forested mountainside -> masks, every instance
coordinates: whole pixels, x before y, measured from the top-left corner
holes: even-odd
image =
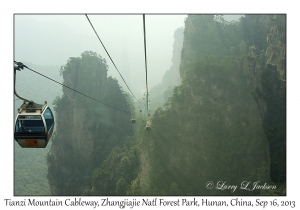
[[[154,114],[147,117],[142,113],[136,111],[137,124],[131,125],[129,116],[111,108],[102,105],[64,88],[63,96],[55,100],[57,135],[53,138],[51,149],[47,157],[48,169],[48,179],[52,195],[285,195],[286,177],[286,26],[286,15],[247,15],[238,21],[226,22],[221,15],[189,15],[185,22],[185,26],[179,71],[181,82],[173,90],[173,94],[165,105],[155,110]],[[132,100],[121,89],[116,80],[106,76],[107,68],[104,60],[97,53],[85,52],[78,58],[70,58],[62,70],[65,85],[90,95],[112,106],[135,113]],[[276,189],[262,190],[257,189],[253,190],[237,189],[233,192],[229,190],[219,190],[215,188],[219,181],[226,182],[226,185],[235,185],[239,188],[244,181],[248,182],[251,189],[255,181],[260,185],[276,186]],[[211,180],[216,186],[209,190],[206,184]],[[145,130],[146,121],[151,124],[151,131]]]
[[[25,149],[20,147],[17,142],[14,142],[14,196],[23,195],[50,195],[50,190],[47,179],[47,171],[48,171],[46,159],[46,155],[50,147],[39,149]],[[18,94],[37,103],[43,103],[47,101],[49,106],[52,108],[51,104],[57,95],[61,93],[61,86],[39,75],[34,73],[27,69],[21,71],[17,71],[16,76],[16,90]],[[55,66],[45,66],[37,65],[32,63],[24,62],[25,65],[45,75],[58,81],[61,81],[61,77],[59,74],[59,67]],[[15,107],[14,120],[17,113],[17,109],[24,102],[15,97],[14,105]]]
[[[221,61],[226,55],[230,55],[234,60],[239,71],[243,74],[245,79],[243,84],[249,85],[249,89],[251,89],[251,93],[258,106],[263,127],[270,146],[271,156],[271,175],[273,181],[285,182],[285,153],[286,149],[285,145],[286,123],[286,15],[246,15],[246,17],[241,18],[239,23],[232,22],[230,25],[220,17],[214,24],[208,24],[209,20],[212,23],[213,18],[208,16],[189,16],[186,25],[191,24],[200,24],[205,29],[212,32],[210,37],[206,32],[201,37],[208,35],[207,40],[210,40],[209,47],[196,47],[186,40],[192,39],[195,34],[195,29],[189,32],[189,27],[186,27],[184,49],[183,47],[181,67],[180,71],[183,79],[187,71],[194,67],[192,56],[201,57],[206,54],[211,54],[215,55],[216,59]],[[198,45],[205,45],[209,43],[199,38]]]
[[[247,15],[238,22],[227,23],[221,16],[205,15],[189,15],[185,23],[184,41],[182,50],[180,72],[182,84],[174,89],[173,95],[164,109],[158,109],[153,116],[151,133],[143,137],[143,146],[141,150],[141,169],[138,186],[141,194],[180,195],[223,195],[229,192],[213,189],[208,191],[205,186],[208,180],[216,183],[222,179],[228,184],[239,185],[244,179],[252,182],[259,181],[261,184],[275,182],[278,188],[285,187],[286,175],[286,145],[286,124],[285,39],[285,15]],[[237,194],[258,194],[267,192],[237,190]],[[285,194],[285,189],[278,192],[271,192]]]
[[[256,194],[263,193],[285,194],[286,168],[285,164],[286,160],[286,124],[285,39],[285,15],[247,15],[238,22],[229,23],[223,20],[222,16],[204,15],[189,15],[185,23],[184,41],[182,50],[180,72],[182,84],[174,89],[174,94],[165,108],[157,110],[152,119],[152,129],[148,136],[144,136],[141,157],[141,170],[135,186],[140,194],[181,195],[213,195],[228,194],[228,191],[208,190],[204,187],[207,181],[216,182],[224,179],[227,184],[239,185],[244,180],[263,183],[275,182],[279,191],[266,192],[239,190],[237,194]]]
[[[66,65],[62,67],[61,72],[64,80],[63,84],[106,104],[114,107],[118,109],[127,111],[128,113],[113,109],[68,89],[69,88],[63,87],[63,96],[55,98],[56,126],[57,133],[52,140],[51,149],[47,157],[48,171],[48,180],[50,187],[51,195],[81,195],[86,187],[90,190],[92,174],[95,168],[99,167],[104,160],[106,159],[113,148],[123,145],[126,140],[126,135],[133,136],[133,129],[130,120],[133,108],[126,93],[121,89],[116,80],[110,77],[107,78],[107,68],[106,61],[95,53],[87,51],[77,58],[72,57],[68,60]]]

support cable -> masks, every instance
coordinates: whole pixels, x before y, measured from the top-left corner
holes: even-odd
[[[17,63],[21,65],[22,65],[23,68],[27,68],[29,70],[33,71],[33,72],[42,76],[50,80],[63,86],[84,96],[91,99],[104,105],[114,109],[125,113],[129,113],[130,115],[130,112],[122,110],[117,108],[104,103],[96,99],[92,98],[92,97],[78,91],[63,84],[42,74],[28,67],[20,62],[16,62],[15,60],[15,63]],[[23,98],[20,99],[24,100]]]
[[[90,20],[87,15],[86,13],[85,15],[94,31],[99,40],[107,54],[115,67],[117,71],[121,77],[127,87],[133,96],[136,100],[138,102],[141,104],[141,102],[136,98],[127,84],[125,80],[119,71],[111,57],[106,49],[99,36],[92,24]]]
[[[147,62],[146,47],[146,36],[145,21],[145,14],[143,14],[143,23],[144,39],[144,43],[145,59],[145,63],[146,79],[146,89],[147,93],[146,98],[146,106],[147,112],[149,115],[148,106],[148,93],[149,95],[148,88],[147,73]]]

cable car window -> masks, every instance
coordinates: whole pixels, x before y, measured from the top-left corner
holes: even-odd
[[[52,113],[50,109],[48,108],[47,108],[44,113],[43,115],[46,122],[46,123],[48,130],[49,131],[54,122],[53,114]]]
[[[44,124],[42,120],[43,119],[35,120],[28,120],[18,119],[16,123],[16,132],[25,133],[42,133],[46,130],[44,128]]]
[[[15,132],[20,132],[21,125],[21,121],[19,120],[17,120],[15,130]]]
[[[41,116],[39,115],[31,115],[33,116],[29,115],[21,115],[17,118],[21,120],[25,119],[28,120],[26,119],[31,120],[31,119],[34,120],[32,119],[41,120]]]

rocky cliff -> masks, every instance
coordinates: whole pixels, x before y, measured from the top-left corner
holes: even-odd
[[[227,190],[207,189],[206,185],[209,180],[216,184],[220,181],[224,181],[228,184],[240,186],[243,181],[247,180],[251,183],[257,182],[270,184],[285,185],[285,118],[286,114],[285,105],[285,93],[286,89],[285,80],[285,15],[247,15],[236,22],[227,23],[221,16],[207,15],[189,15],[185,23],[184,39],[180,67],[180,75],[182,84],[174,89],[172,97],[165,108],[157,110],[152,119],[152,132],[140,136],[142,144],[141,165],[141,171],[132,188],[143,194],[156,195],[227,195],[232,193]],[[239,195],[264,194],[260,190],[250,191],[238,189],[235,193]],[[278,192],[284,194],[285,190]]]
[[[50,187],[51,195],[82,195],[85,189],[90,189],[93,170],[101,165],[103,161],[115,146],[122,144],[127,134],[132,136],[132,128],[130,124],[130,115],[121,112],[104,105],[103,103],[125,111],[132,112],[128,103],[126,94],[122,92],[116,80],[107,77],[107,66],[105,60],[93,52],[83,52],[79,58],[70,58],[65,66],[60,70],[64,80],[63,84],[75,90],[73,91],[63,86],[63,96],[57,97],[54,103],[56,107],[56,134],[52,141],[51,149],[47,156],[48,172],[48,180]],[[83,96],[76,91],[86,94],[88,97]]]
[[[244,82],[251,92],[259,110],[261,120],[263,129],[269,143],[271,174],[272,181],[279,183],[285,183],[286,175],[285,163],[286,161],[286,66],[286,15],[247,15],[241,18],[239,22],[226,23],[224,20],[212,22],[212,17],[189,16],[186,22],[185,39],[183,49],[181,67],[181,72],[190,68],[189,63],[190,60],[196,60],[190,55],[197,55],[202,56],[210,53],[215,55],[219,59],[227,55],[233,55],[241,57],[235,61],[239,70],[245,78]],[[194,23],[198,19],[198,24],[202,23],[201,28],[207,30],[211,28],[205,39],[213,45],[207,49],[204,44],[196,49],[187,40],[198,31],[199,36],[198,45],[202,42],[200,28],[193,30]],[[213,44],[216,42],[221,51],[213,50],[218,48]],[[207,25],[204,24],[204,18],[209,19],[206,23]],[[207,38],[211,33],[213,38]],[[226,37],[221,38],[221,34]],[[219,35],[220,39],[215,38]],[[226,24],[220,24],[221,21]]]
[[[179,71],[181,57],[181,53],[183,44],[183,34],[184,28],[177,28],[174,33],[174,41],[173,46],[172,63],[170,67],[165,73],[160,84],[154,87],[150,90],[151,96],[151,103],[150,108],[154,110],[160,106],[162,106],[167,102],[168,98],[172,95],[172,91],[175,86],[180,85],[181,81]]]

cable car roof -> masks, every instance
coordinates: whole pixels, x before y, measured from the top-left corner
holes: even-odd
[[[32,109],[30,110],[20,110],[18,114],[21,115],[41,115],[42,114],[42,110],[38,109],[39,110]]]
[[[45,100],[45,103],[43,105],[34,103],[35,102],[30,102],[28,103],[24,102],[18,110],[18,114],[21,115],[41,115],[43,111],[47,108],[47,103]]]

